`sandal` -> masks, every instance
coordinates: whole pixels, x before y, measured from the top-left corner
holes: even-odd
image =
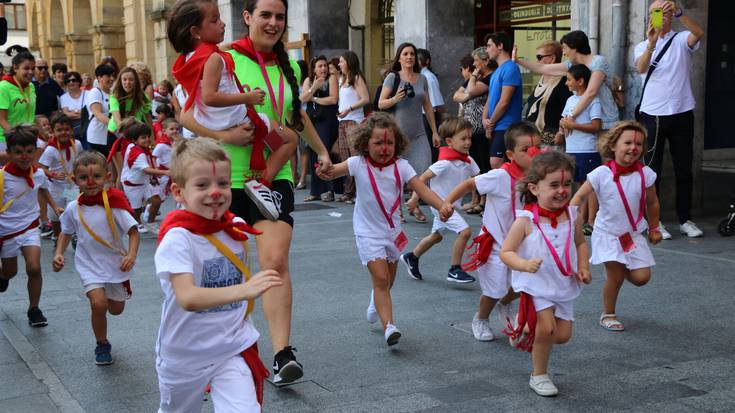
[[[474,215],[481,214],[484,210],[484,205],[479,204],[469,209],[465,212],[468,214]]]
[[[462,205],[460,209],[463,211],[467,211],[472,209],[478,206],[480,204],[469,202],[463,205]]]
[[[313,195],[309,195],[304,198],[303,202],[310,202],[319,200],[320,198],[316,196]]]
[[[413,216],[418,223],[425,223],[427,222],[427,218],[418,206],[415,209],[409,212],[409,215]]]
[[[333,193],[331,192],[327,192],[321,195],[321,201],[324,202],[331,202],[335,201],[335,197]]]
[[[607,314],[603,313],[600,317],[599,324],[605,329],[609,331],[613,331],[617,332],[622,331],[625,329],[623,324],[615,318],[617,314],[611,313],[613,314]]]

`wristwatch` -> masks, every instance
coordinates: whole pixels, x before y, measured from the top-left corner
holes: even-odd
[[[682,8],[677,8],[674,12],[673,16],[678,19],[679,18],[682,16],[683,16],[684,13]]]

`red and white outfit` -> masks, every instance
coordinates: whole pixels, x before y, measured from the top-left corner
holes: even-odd
[[[228,229],[218,230],[214,227],[221,222],[207,220],[187,211],[181,210],[170,212],[162,224],[155,259],[156,272],[164,294],[160,326],[156,343],[156,364],[161,399],[158,412],[200,412],[206,386],[211,383],[211,394],[218,411],[235,412],[261,412],[262,384],[268,372],[257,357],[257,343],[259,333],[246,315],[247,302],[236,302],[201,311],[186,311],[178,304],[170,279],[179,274],[193,275],[195,286],[203,288],[219,288],[244,283],[244,276],[208,239],[189,230],[180,220],[195,221],[200,228],[216,230],[212,235],[225,245],[247,266],[248,258],[241,240],[233,239]],[[244,226],[244,221],[229,213],[222,218]],[[253,351],[258,362],[253,362]]]
[[[156,141],[156,145],[152,152],[152,154],[156,161],[158,170],[169,170],[170,166],[172,151],[172,141],[166,134],[162,134]],[[158,176],[159,185],[153,188],[153,194],[158,195],[162,201],[165,200],[170,191],[170,176]]]
[[[507,163],[501,168],[492,170],[475,177],[475,184],[479,195],[487,195],[484,214],[482,220],[483,226],[475,240],[480,243],[478,253],[483,249],[482,243],[491,243],[491,246],[485,246],[486,250],[476,268],[483,296],[499,299],[505,296],[511,284],[510,270],[502,261],[499,255],[503,242],[515,219],[515,209],[521,207],[520,194],[514,188],[517,181],[523,177],[523,171],[515,164]],[[485,256],[488,249],[490,254]]]
[[[131,272],[123,272],[120,268],[122,257],[120,252],[128,247],[127,233],[131,228],[137,226],[137,221],[133,218],[131,209],[123,193],[115,189],[109,189],[110,209],[119,241],[115,241],[102,200],[101,193],[96,197],[97,201],[84,196],[70,202],[61,216],[61,231],[67,235],[77,234],[78,239],[74,257],[74,265],[86,293],[97,288],[104,288],[108,299],[123,301],[128,298],[127,292],[122,284],[130,279]],[[98,237],[116,249],[111,249],[101,243],[94,238],[81,222],[79,215],[80,210],[85,223],[94,233]]]
[[[407,240],[400,226],[400,215],[398,210],[402,199],[403,185],[416,176],[416,172],[406,160],[400,158],[389,164],[382,167],[371,165],[367,157],[361,156],[354,156],[347,159],[348,172],[355,180],[357,195],[353,217],[353,225],[359,257],[365,267],[369,262],[381,259],[391,262],[397,262],[401,253],[399,246],[405,247]]]
[[[155,168],[156,164],[152,154],[149,150],[134,144],[128,146],[123,157],[123,166],[121,174],[121,179],[126,197],[127,197],[133,209],[138,209],[143,207],[148,199],[153,195],[154,187],[151,183],[152,181],[158,183],[157,178],[144,172],[145,168]]]
[[[71,177],[73,173],[73,165],[76,157],[83,149],[81,143],[73,139],[69,140],[66,145],[60,145],[53,136],[49,141],[38,161],[42,165],[47,168],[50,173],[58,173],[62,172],[66,174],[67,178],[59,179],[49,178],[46,186],[57,205],[61,208],[65,208],[68,202],[75,198],[78,193]],[[53,208],[48,209],[49,216],[52,221],[58,221],[59,218]]]
[[[614,178],[613,171],[608,165],[601,165],[586,176],[599,200],[599,210],[594,225],[594,230],[591,240],[591,252],[590,263],[597,264],[612,261],[622,263],[630,270],[654,266],[655,262],[646,238],[643,233],[649,227],[645,218],[645,189],[649,188],[655,184],[657,174],[647,166],[642,166],[640,172],[635,171],[627,175],[620,175],[619,180],[630,214],[630,218]],[[629,233],[635,246],[626,253],[620,237]],[[638,221],[634,230],[631,217],[634,223]]]
[[[469,178],[478,174],[480,170],[475,161],[468,155],[460,153],[448,147],[441,147],[439,150],[439,160],[430,166],[429,169],[435,176],[430,181],[430,187],[440,198],[445,199],[450,192],[459,184]],[[461,205],[460,199],[454,203],[455,210],[448,220],[444,222],[440,219],[438,211],[432,207],[430,209],[434,216],[432,227],[432,232],[444,233],[448,230],[453,232],[458,233],[464,230],[469,226],[464,219],[457,211]]]
[[[7,206],[9,201],[14,200],[0,215],[0,258],[10,258],[17,257],[20,253],[21,248],[29,246],[40,246],[40,232],[38,228],[39,223],[40,209],[38,201],[38,190],[47,184],[46,174],[41,170],[18,170],[14,163],[9,163],[4,168],[2,206]]]

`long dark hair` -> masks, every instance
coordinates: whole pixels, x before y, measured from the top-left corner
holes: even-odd
[[[414,51],[415,57],[417,52],[417,48],[411,43],[406,42],[401,44],[400,44],[396,50],[395,56],[391,66],[391,71],[395,72],[399,72],[401,70],[400,57],[402,52],[404,48],[408,47],[412,47]],[[413,67],[413,72],[420,73],[420,67],[416,56]]]
[[[121,70],[116,79],[112,95],[116,97],[120,104],[120,117],[124,118],[128,116],[135,116],[140,109],[145,103],[145,93],[141,86],[137,72],[132,67],[126,67]],[[125,91],[122,85],[122,76],[127,73],[132,73],[134,77],[134,84],[133,89],[129,94]],[[126,110],[127,101],[132,101],[132,105],[129,114]]]
[[[364,78],[364,77],[360,69],[359,60],[358,56],[354,52],[350,51],[347,51],[343,53],[341,57],[346,61],[348,70],[347,79],[347,84],[350,86],[355,86],[356,80],[360,77]],[[343,79],[346,74],[342,73]]]
[[[277,53],[277,63],[285,76],[291,88],[292,94],[292,108],[291,127],[298,131],[302,131],[304,126],[301,117],[301,102],[299,96],[299,85],[292,67],[283,42],[280,38],[273,47],[273,52]],[[245,9],[252,15],[253,14],[259,0],[247,0]],[[288,11],[288,4],[287,0],[280,0],[284,5],[286,9],[286,14],[285,27],[288,27],[287,13]]]

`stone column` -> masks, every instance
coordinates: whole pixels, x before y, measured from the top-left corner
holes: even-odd
[[[173,80],[173,78],[170,74],[170,69],[177,56],[176,52],[172,48],[168,39],[166,29],[166,13],[168,9],[162,0],[160,0],[154,5],[154,9],[150,14],[150,18],[153,23],[153,50],[154,60],[146,63],[148,63],[152,73],[154,84],[164,79]]]
[[[123,25],[109,25],[98,25],[93,27],[89,30],[92,40],[92,46],[95,64],[101,60],[104,56],[113,56],[120,65],[124,65],[126,61],[125,42],[125,30]]]
[[[67,61],[68,66],[72,69],[79,72],[93,72],[96,63],[94,59],[94,55],[92,47],[92,36],[89,34],[65,34],[63,38],[66,45]]]
[[[218,0],[218,6],[222,20],[226,23],[225,38],[225,42],[231,42],[239,39],[245,35],[247,31],[243,22],[242,13],[245,7],[245,0]]]

